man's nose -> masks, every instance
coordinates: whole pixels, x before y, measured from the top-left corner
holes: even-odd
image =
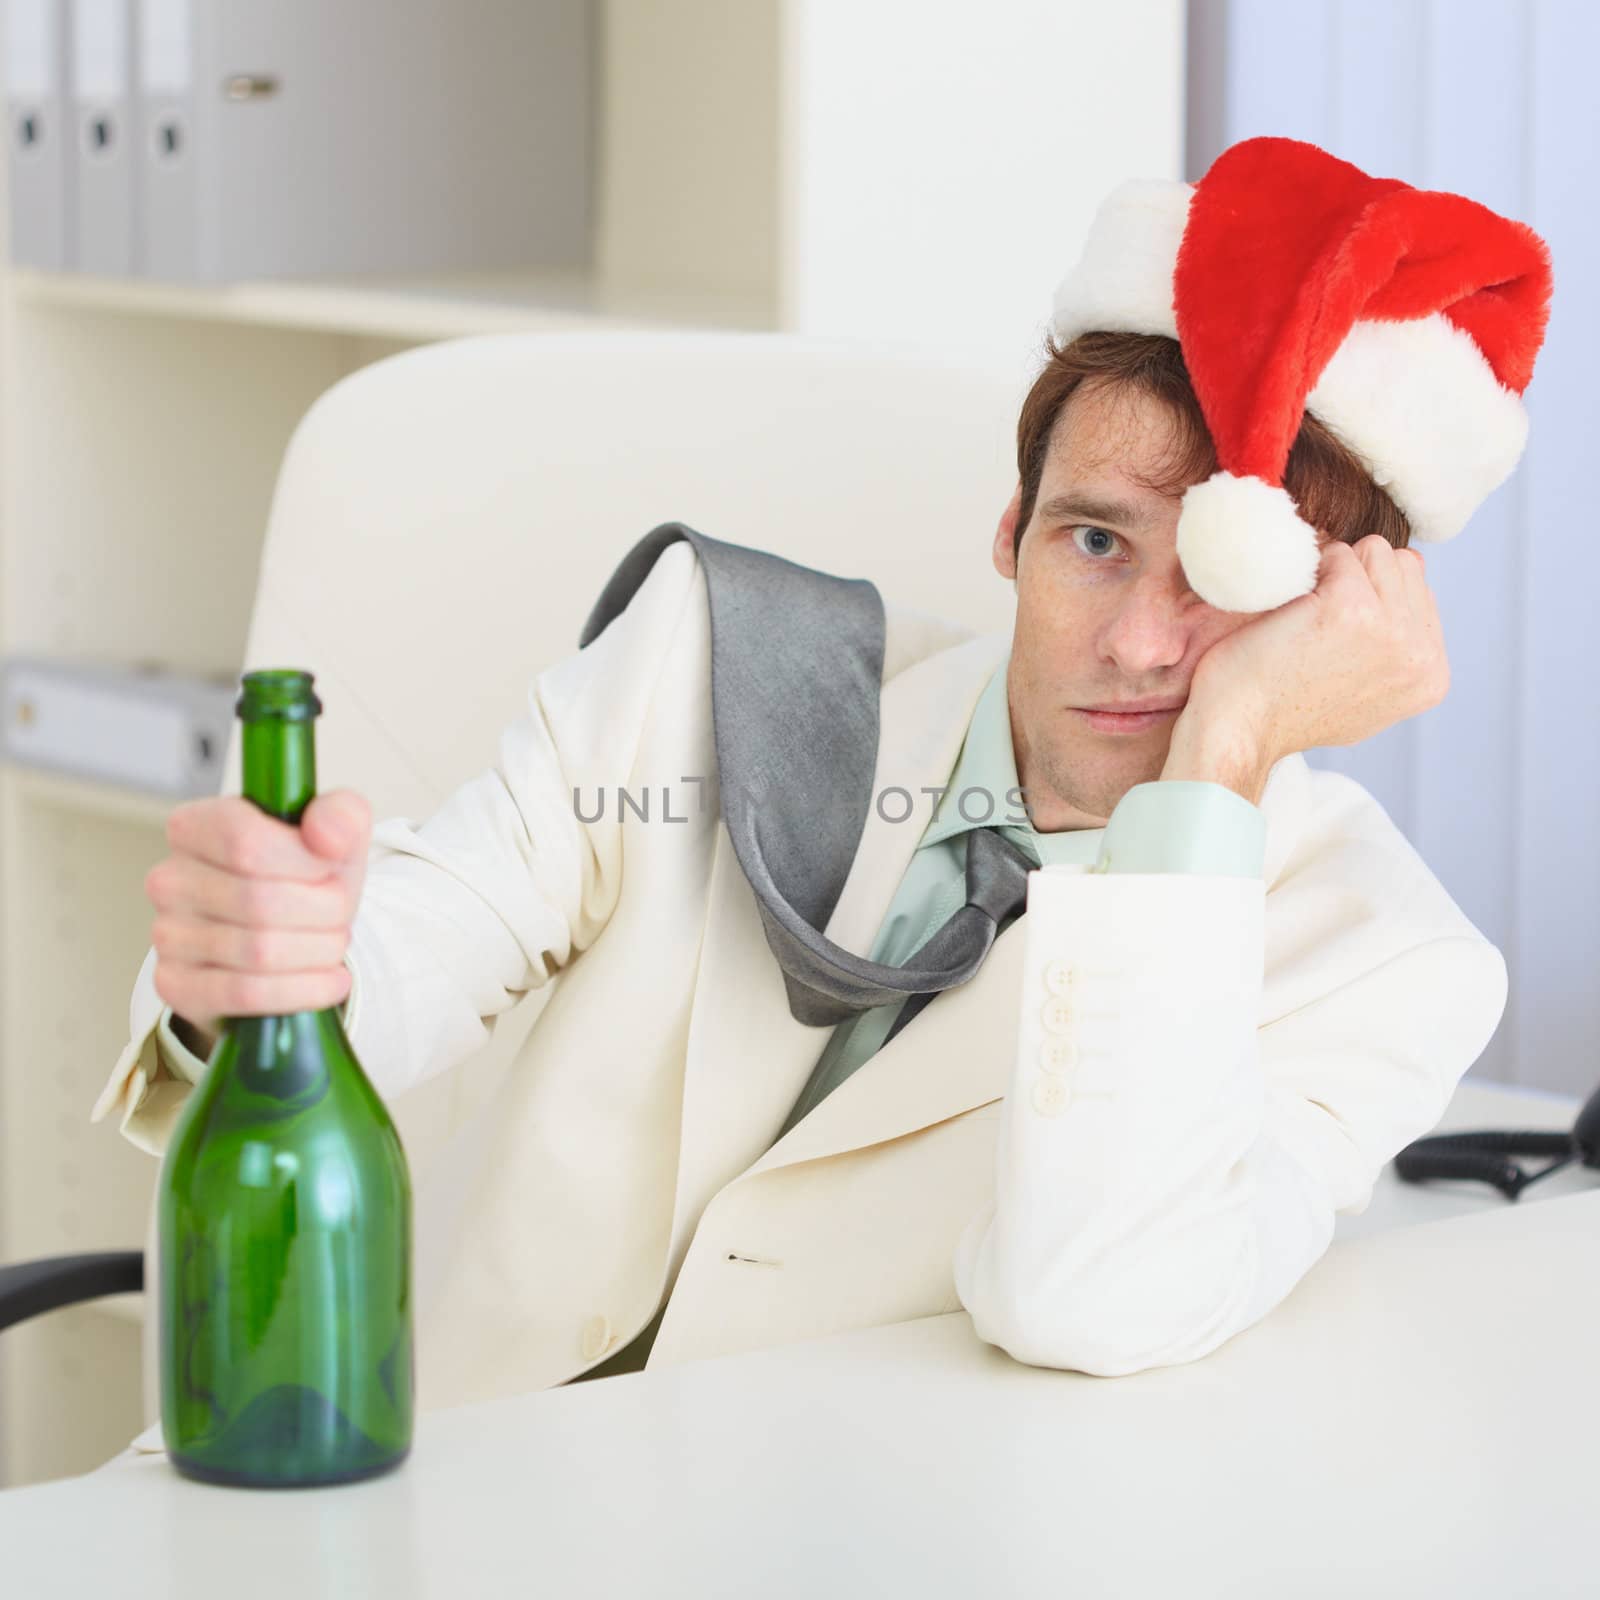
[[[1185,655],[1199,607],[1181,574],[1175,578],[1158,576],[1140,577],[1125,595],[1102,631],[1102,651],[1127,675],[1134,676],[1177,665]]]

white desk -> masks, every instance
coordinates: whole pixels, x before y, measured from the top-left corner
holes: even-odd
[[[1392,1228],[1478,1211],[1520,1207],[1559,1196],[1600,1190],[1600,1171],[1572,1165],[1534,1183],[1514,1203],[1482,1182],[1456,1180],[1409,1184],[1399,1179],[1392,1164],[1385,1165],[1367,1210],[1357,1216],[1342,1216],[1336,1219],[1335,1240],[1341,1242]],[[1580,1099],[1488,1082],[1469,1075],[1462,1080],[1434,1132],[1442,1133],[1475,1129],[1514,1130],[1570,1130],[1582,1103]],[[1549,1157],[1521,1157],[1518,1163],[1531,1172],[1546,1166]]]
[[[1109,1380],[1024,1366],[977,1340],[964,1313],[627,1376],[421,1417],[413,1457],[388,1479],[328,1490],[247,1493],[187,1483],[159,1456],[123,1456],[88,1477],[0,1495],[0,1591],[27,1600],[102,1595],[131,1600],[450,1596],[900,1596],[1285,1597],[1586,1596],[1595,1593],[1592,1550],[1600,1469],[1595,1331],[1600,1324],[1600,1190],[1513,1204],[1339,1243],[1271,1316],[1198,1363]]]

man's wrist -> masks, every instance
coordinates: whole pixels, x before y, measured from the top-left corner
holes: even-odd
[[[1261,746],[1260,741],[1235,720],[1209,715],[1192,705],[1186,708],[1175,723],[1166,760],[1160,776],[1162,780],[1205,781],[1218,783],[1255,805],[1259,803],[1274,760]]]

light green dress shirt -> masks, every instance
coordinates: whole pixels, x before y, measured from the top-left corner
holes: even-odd
[[[1103,827],[1038,834],[1024,816],[1014,758],[1006,680],[1009,654],[992,675],[977,703],[954,770],[889,907],[868,957],[892,965],[903,964],[965,901],[965,833],[975,827],[992,825],[1040,865],[1081,862],[1097,872],[1188,872],[1259,877],[1264,869],[1266,825],[1262,810],[1220,783],[1176,780],[1146,782],[1127,789]],[[782,1136],[879,1050],[903,1002],[895,1001],[851,1016],[834,1026],[808,1081],[773,1142]],[[642,1370],[666,1310],[665,1303],[634,1339],[573,1382]]]

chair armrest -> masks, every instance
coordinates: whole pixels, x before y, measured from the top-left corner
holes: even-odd
[[[52,1257],[0,1267],[0,1330],[48,1311],[111,1294],[142,1291],[144,1284],[144,1257],[141,1251],[115,1251]]]

